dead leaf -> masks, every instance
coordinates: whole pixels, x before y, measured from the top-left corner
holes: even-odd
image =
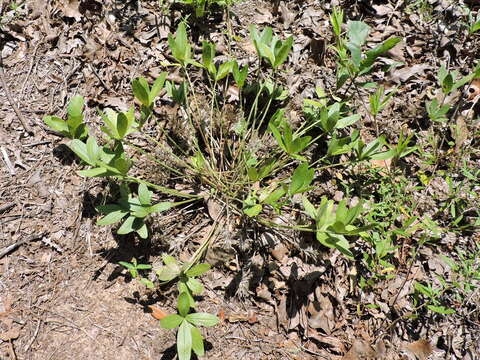
[[[79,10],[79,1],[77,0],[70,0],[64,5],[63,10],[63,12],[65,16],[66,17],[73,18],[77,21],[81,21],[82,16]]]
[[[409,351],[413,353],[419,360],[426,360],[433,352],[433,348],[429,341],[424,339],[421,339],[405,345],[404,348]]]
[[[308,309],[309,316],[308,321],[309,326],[316,329],[321,329],[328,335],[330,335],[335,324],[332,304],[327,296],[320,295],[317,301],[310,303]]]
[[[151,311],[152,311],[151,313],[152,317],[156,319],[156,320],[160,320],[164,318],[169,315],[168,313],[161,309],[155,306],[151,305],[148,306]]]
[[[253,23],[260,24],[265,24],[263,23],[271,24],[273,21],[273,16],[271,12],[268,9],[260,7],[256,7],[255,9],[256,13],[253,17]]]
[[[403,83],[405,82],[415,75],[423,73],[426,69],[430,68],[430,66],[426,64],[417,64],[410,67],[406,67],[401,69],[396,69],[393,71],[392,78],[393,81],[399,83]]]
[[[20,330],[18,327],[14,327],[9,330],[0,334],[0,340],[5,341],[10,341],[18,338],[20,334]]]
[[[236,313],[225,315],[226,320],[230,322],[230,323],[241,322],[248,322],[249,324],[253,324],[258,322],[258,319],[256,315],[253,311],[249,311],[248,313],[244,314],[240,313]]]
[[[362,360],[368,358],[373,358],[377,356],[376,352],[369,343],[363,340],[359,339],[354,341],[351,348],[348,352],[341,360]]]
[[[392,161],[391,159],[381,160],[377,160],[373,159],[369,161],[372,168],[378,168],[385,169],[388,171],[390,170]],[[382,175],[386,175],[386,174],[383,170],[379,172]]]
[[[270,251],[272,256],[277,260],[282,263],[282,261],[288,253],[288,250],[284,244],[279,243]]]
[[[284,29],[285,29],[289,28],[292,23],[295,19],[295,15],[294,12],[290,10],[284,2],[281,2],[279,6],[281,16],[280,17],[284,25]]]

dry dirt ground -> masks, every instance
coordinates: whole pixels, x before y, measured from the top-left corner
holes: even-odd
[[[64,115],[68,98],[79,93],[87,99],[87,118],[93,124],[97,107],[123,107],[131,101],[130,80],[143,74],[151,81],[163,70],[161,63],[166,60],[167,34],[174,31],[185,10],[166,7],[155,1],[25,1],[14,11],[6,1],[0,1],[2,19],[0,37],[5,85],[0,88],[0,252],[0,320],[0,359],[175,359],[175,332],[161,328],[151,314],[151,305],[174,312],[176,298],[173,290],[151,291],[130,278],[118,262],[136,258],[148,263],[158,262],[159,256],[175,242],[200,244],[210,227],[207,205],[203,216],[191,214],[188,208],[160,219],[155,240],[142,241],[133,236],[118,237],[109,227],[95,226],[97,215],[94,207],[103,201],[108,183],[81,177],[75,172],[81,168],[62,138],[49,131],[41,120],[46,114]],[[397,306],[407,306],[406,297],[414,279],[424,271],[433,251],[427,247],[412,268],[398,262],[396,278],[375,291],[380,309],[363,309],[360,304],[375,302],[355,287],[355,267],[336,252],[323,250],[322,256],[312,258],[299,251],[280,245],[270,252],[251,254],[249,272],[257,268],[260,281],[242,284],[243,261],[234,255],[209,255],[219,265],[202,279],[207,289],[199,308],[219,315],[223,321],[215,327],[202,330],[207,342],[206,359],[388,359],[415,358],[480,359],[480,312],[477,307],[480,293],[474,292],[465,311],[450,317],[425,316],[416,321],[398,320],[388,309],[388,298],[399,297]],[[455,32],[455,20],[449,20],[449,1],[424,1],[432,10],[433,19],[425,19],[416,7],[407,13],[407,1],[340,2],[350,19],[364,19],[372,28],[373,42],[395,35],[405,39],[389,56],[406,64],[398,71],[378,81],[401,89],[382,125],[385,134],[396,134],[405,124],[419,133],[425,130],[419,105],[434,82],[440,59],[446,56],[462,71],[469,71],[480,54],[479,36],[466,38]],[[332,8],[331,2],[304,1],[269,2],[243,1],[234,6],[230,21],[238,38],[248,39],[248,24],[273,25],[276,32],[295,35],[295,46],[288,63],[290,69],[284,80],[293,95],[291,112],[297,108],[301,98],[311,96],[315,85],[332,86],[335,62],[329,45],[333,39],[327,17]],[[207,35],[227,54],[224,16],[221,12],[191,29],[200,38]],[[477,232],[466,235],[451,234],[445,243],[471,243],[480,241]],[[248,63],[255,53],[243,42],[231,52]],[[398,258],[406,258],[411,245],[407,240]],[[178,249],[179,256],[187,258],[191,248]],[[471,129],[469,141],[476,147],[479,143]],[[430,205],[419,197],[420,212]],[[470,166],[479,166],[479,159],[472,156]],[[471,9],[478,12],[479,2],[472,1]],[[313,309],[311,303],[319,304],[321,311]]]

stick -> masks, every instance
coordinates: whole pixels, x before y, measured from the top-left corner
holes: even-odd
[[[30,134],[31,135],[33,135],[33,132],[31,128],[17,107],[11,95],[5,79],[5,73],[3,67],[3,61],[1,55],[0,56],[0,82],[5,92],[7,98],[10,104],[26,132]]]
[[[43,232],[42,234],[36,235],[32,235],[30,236],[26,239],[18,241],[17,242],[13,244],[8,246],[2,250],[0,252],[0,259],[4,257],[4,256],[8,254],[22,245],[29,242],[41,239],[44,235]]]
[[[8,170],[11,176],[16,175],[15,169],[10,160],[8,156],[8,154],[3,146],[0,147],[0,152],[2,153],[4,161]]]
[[[7,210],[15,206],[17,204],[14,202],[8,202],[10,203],[6,203],[2,205],[0,205],[0,212],[6,211]]]

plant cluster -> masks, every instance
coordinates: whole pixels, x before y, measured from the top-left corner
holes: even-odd
[[[335,9],[330,18],[336,42],[333,47],[337,57],[337,88],[334,95],[327,95],[324,89],[316,88],[316,98],[304,100],[303,122],[295,127],[288,118],[284,106],[289,94],[279,83],[278,78],[293,46],[293,36],[282,40],[267,26],[260,32],[254,25],[250,29],[250,36],[258,56],[258,68],[264,71],[251,72],[248,66],[233,58],[221,63],[216,60],[215,44],[203,41],[201,59],[194,56],[185,23],[179,23],[175,34],[168,35],[168,45],[174,62],[168,65],[180,68],[182,82],[168,81],[166,71],[151,85],[143,77],[132,80],[132,93],[141,106],[120,112],[108,108],[101,112],[103,138],[95,137],[83,119],[84,100],[81,96],[74,96],[67,107],[67,120],[54,116],[45,116],[44,121],[50,128],[71,139],[68,146],[87,168],[79,171],[82,176],[107,178],[117,182],[119,190],[116,203],[98,206],[96,210],[105,215],[97,220],[98,225],[120,224],[117,234],[137,233],[142,239],[149,236],[148,219],[151,214],[165,212],[183,204],[214,198],[244,222],[278,227],[270,217],[296,207],[303,215],[294,223],[288,224],[287,228],[313,232],[321,245],[338,250],[349,259],[360,258],[355,252],[356,240],[361,239],[372,250],[363,254],[363,261],[377,277],[388,276],[394,267],[391,260],[397,236],[404,236],[417,219],[410,215],[399,230],[390,231],[393,221],[384,221],[393,214],[378,204],[369,203],[367,215],[363,199],[352,205],[351,199],[337,201],[315,195],[316,181],[326,168],[341,166],[345,170],[376,160],[391,160],[393,168],[401,159],[419,149],[412,144],[413,136],[400,133],[396,145],[389,144],[385,136],[379,135],[366,143],[355,126],[361,119],[352,99],[363,89],[374,89],[369,98],[368,114],[375,124],[396,90],[387,93],[383,87],[363,80],[376,68],[378,57],[394,47],[401,39],[390,38],[374,48],[367,48],[368,25],[360,21],[350,21],[344,24],[343,11]],[[183,265],[169,255],[163,255],[164,266],[155,272],[159,283],[163,284],[178,279],[178,314],[168,316],[160,321],[164,328],[177,328],[177,348],[180,359],[190,359],[192,350],[199,356],[204,354],[203,339],[197,326],[213,326],[219,321],[214,315],[190,312],[196,305],[194,296],[202,293],[203,287],[196,278],[209,270],[209,265],[196,263],[201,256]],[[194,134],[183,144],[165,132],[160,140],[152,138],[143,130],[146,124],[156,122],[155,107],[160,95],[177,104],[181,110],[184,134]],[[147,155],[172,176],[180,175],[189,186],[206,189],[203,195],[194,195],[132,175],[132,169],[137,157]],[[480,67],[472,74],[458,79],[458,74],[442,67],[438,76],[443,93],[447,95],[480,75]],[[426,105],[431,121],[444,123],[450,110],[449,105],[434,99]],[[137,278],[150,289],[159,285],[139,274],[152,268],[133,259],[131,263],[122,262],[133,278]],[[134,133],[143,137],[155,150],[167,152],[174,160],[173,165],[156,158],[131,140]],[[234,122],[227,122],[227,92],[233,87],[238,92],[237,117]],[[191,79],[193,71],[201,72],[208,85],[205,96],[200,97]],[[215,1],[188,1],[195,6],[198,17]],[[436,297],[433,288],[419,284],[415,291],[432,299]],[[442,310],[433,299],[429,310]],[[423,229],[430,229],[429,222],[419,221]],[[165,201],[154,202],[155,197]],[[362,286],[369,285],[365,278]],[[198,116],[201,108],[204,116]]]

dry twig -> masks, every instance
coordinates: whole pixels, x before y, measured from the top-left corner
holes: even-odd
[[[14,102],[6,82],[5,73],[3,67],[3,61],[1,55],[0,56],[0,82],[5,92],[5,94],[10,104],[26,132],[32,135],[33,131],[28,123]]]

